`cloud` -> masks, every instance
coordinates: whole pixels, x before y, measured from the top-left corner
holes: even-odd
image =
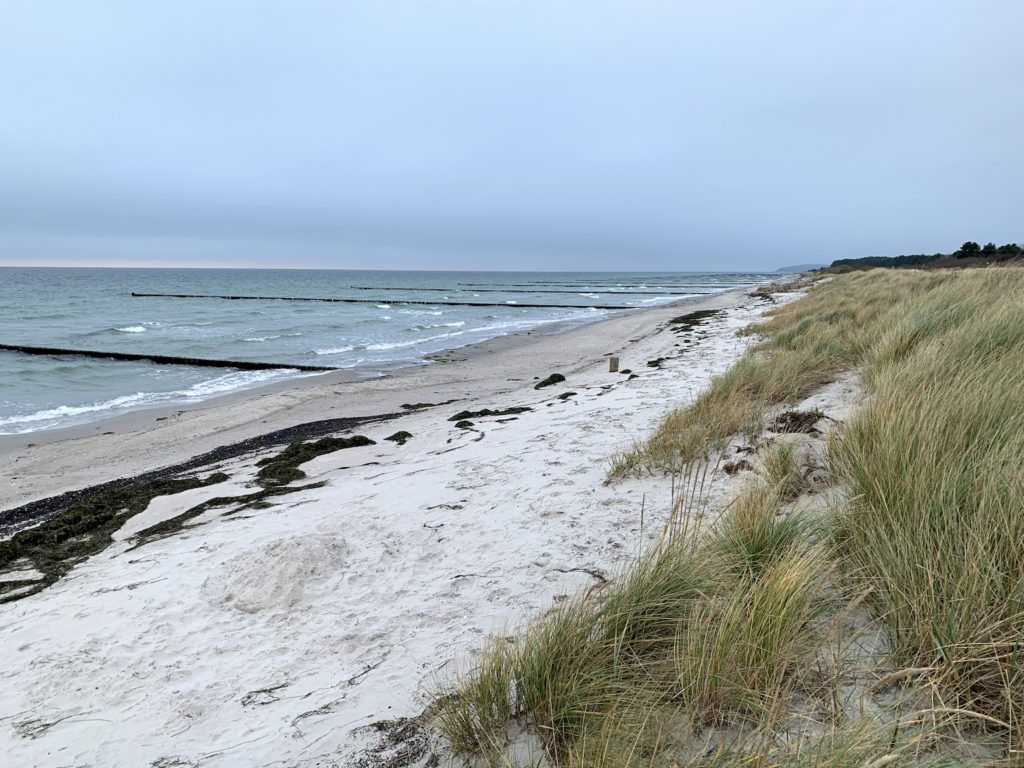
[[[487,268],[540,267],[756,268],[861,255],[949,249],[965,239],[1019,240],[1022,102],[1017,98],[1024,54],[1015,38],[1024,10],[1015,2],[654,2],[248,2],[152,4],[39,0],[0,10],[0,92],[6,117],[0,125],[0,263],[94,260],[96,242],[126,243],[140,261],[174,264],[213,258],[239,264],[309,264]]]

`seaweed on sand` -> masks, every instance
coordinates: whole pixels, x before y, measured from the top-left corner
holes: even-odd
[[[405,410],[412,411],[435,407],[437,406],[450,404],[456,402],[456,400],[448,400],[438,403],[429,403],[425,402],[413,403],[406,403],[401,405],[400,407]]]
[[[145,510],[153,498],[224,482],[229,476],[218,472],[204,479],[194,478],[164,479],[135,484],[87,497],[63,513],[35,527],[27,529],[0,543],[0,569],[26,558],[43,578],[0,583],[0,603],[33,594],[55,583],[77,563],[101,551],[112,542],[112,535],[131,517]],[[32,587],[28,590],[22,589],[27,583]]]
[[[348,448],[374,445],[375,441],[361,435],[345,438],[326,437],[312,442],[293,442],[275,456],[265,458],[256,463],[261,468],[256,477],[256,483],[262,486],[261,490],[239,496],[217,497],[201,503],[172,518],[164,520],[137,533],[135,548],[160,538],[164,538],[180,531],[188,521],[213,508],[235,505],[235,509],[224,514],[231,514],[246,509],[258,509],[272,506],[267,500],[276,496],[322,487],[324,483],[320,482],[299,486],[289,485],[294,481],[306,478],[305,473],[298,466],[319,456]]]
[[[0,582],[0,603],[21,599],[47,588],[69,572],[75,565],[106,548],[113,541],[112,534],[123,526],[128,519],[146,510],[152,499],[224,482],[229,476],[218,471],[205,478],[165,478],[136,482],[84,497],[71,507],[37,526],[19,532],[9,539],[0,542],[0,570],[7,570],[19,561],[26,560],[41,576]],[[172,518],[160,522],[137,533],[135,547],[180,531],[188,521],[213,508],[235,505],[234,511],[268,506],[267,498],[321,486],[317,483],[297,487],[287,485],[306,476],[299,465],[318,456],[345,448],[375,444],[369,438],[357,435],[349,438],[328,437],[312,442],[294,441],[278,454],[260,461],[256,482],[262,488],[250,494],[217,497],[201,503]]]
[[[299,465],[319,456],[348,448],[375,445],[374,441],[361,434],[346,438],[325,437],[313,442],[293,442],[277,455],[260,460],[257,464],[261,468],[257,475],[256,481],[265,488],[284,485],[305,477],[305,473],[298,469]]]
[[[514,415],[533,410],[526,406],[515,406],[500,410],[484,409],[477,411],[462,411],[448,418],[449,421],[461,421],[474,418]]]
[[[773,431],[785,433],[799,433],[812,434],[817,432],[814,425],[826,415],[820,410],[816,408],[809,411],[789,410],[776,417],[772,427]]]
[[[698,310],[673,318],[668,324],[671,330],[676,333],[683,333],[692,330],[699,325],[712,318],[722,314],[724,310]]]
[[[565,376],[559,373],[553,373],[543,380],[537,383],[533,388],[537,390],[565,381]]]
[[[271,486],[252,493],[236,496],[215,497],[192,507],[178,515],[164,520],[135,534],[136,543],[130,549],[136,549],[150,542],[176,534],[186,527],[186,523],[207,511],[218,507],[235,506],[233,510],[227,511],[225,515],[231,514],[247,509],[264,509],[273,505],[266,500],[272,497],[322,487],[325,483],[321,481],[301,486]]]

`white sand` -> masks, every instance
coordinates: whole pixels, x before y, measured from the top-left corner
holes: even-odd
[[[323,413],[325,392],[309,387],[192,411],[150,427],[13,450],[20,462],[5,469],[6,505],[90,482],[85,460],[113,477],[166,462],[297,419],[391,410],[399,403],[462,397],[462,401],[361,430],[379,444],[331,453],[303,465],[311,481],[326,480],[327,486],[280,497],[272,508],[227,515],[210,512],[193,528],[133,550],[126,535],[40,594],[0,607],[0,748],[11,766],[349,766],[368,736],[360,727],[380,719],[417,714],[488,633],[513,628],[563,595],[596,582],[593,574],[614,574],[641,548],[640,509],[646,514],[644,538],[653,535],[669,507],[669,481],[651,478],[604,486],[609,456],[645,434],[671,406],[686,402],[739,355],[747,342],[734,334],[766,307],[733,292],[695,305],[640,313],[405,376],[356,386],[333,400],[332,413]],[[255,471],[251,458],[227,465],[228,483],[155,500],[145,515],[147,525],[224,491],[237,494]],[[659,329],[666,319],[702,305],[726,307],[726,313],[699,328],[699,342],[676,347],[685,338]],[[473,430],[457,429],[447,418],[461,409],[533,407],[513,420],[477,419]],[[608,373],[604,352],[619,352],[638,378]],[[557,371],[567,375],[566,383],[535,391],[533,378]],[[404,447],[381,440],[401,428],[415,435]],[[644,366],[646,359],[675,354],[659,370]],[[144,527],[130,521],[124,535]]]

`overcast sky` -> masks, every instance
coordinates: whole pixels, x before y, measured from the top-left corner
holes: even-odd
[[[259,0],[8,0],[0,5],[0,264],[107,264],[519,269],[761,269],[844,257],[952,250],[965,239],[1024,242],[1024,4],[1018,0],[751,1],[529,0],[263,2]]]

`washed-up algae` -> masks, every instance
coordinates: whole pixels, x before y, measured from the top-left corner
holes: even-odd
[[[543,380],[537,383],[533,388],[538,390],[559,383],[563,382],[566,380],[565,376],[559,373],[553,373]]]
[[[437,406],[450,404],[456,402],[456,400],[449,400],[438,403],[429,403],[425,402],[415,403],[405,403],[400,406],[403,410],[412,411],[435,407]]]
[[[154,497],[177,493],[222,482],[229,478],[224,473],[214,473],[204,479],[194,478],[164,479],[132,485],[87,497],[63,513],[37,526],[20,532],[0,543],[0,571],[25,558],[42,575],[42,579],[0,582],[0,603],[33,594],[55,583],[77,563],[101,551],[112,542],[112,535],[131,517],[145,510]],[[31,586],[30,590],[21,591],[27,585]]]
[[[281,486],[305,477],[305,473],[298,469],[299,465],[321,455],[348,448],[375,445],[374,441],[361,435],[345,438],[326,437],[313,442],[294,442],[277,455],[259,461],[256,465],[261,467],[257,475],[256,482],[265,487]]]
[[[786,433],[801,433],[812,434],[818,431],[813,426],[826,415],[820,410],[816,408],[808,411],[790,410],[782,413],[777,416],[772,426],[772,431]]]
[[[85,559],[100,552],[113,542],[112,534],[121,528],[128,519],[144,511],[154,498],[221,483],[228,479],[228,475],[218,472],[204,478],[165,478],[135,483],[87,496],[63,512],[37,526],[19,532],[9,539],[0,542],[0,572],[8,570],[24,561],[35,569],[42,577],[0,582],[0,603],[21,599],[49,587]],[[288,484],[306,477],[299,465],[321,455],[348,448],[375,444],[369,438],[358,435],[347,438],[326,437],[312,442],[294,441],[278,454],[259,461],[256,482],[261,488],[253,493],[212,498],[136,534],[136,547],[179,532],[188,521],[213,508],[234,506],[227,514],[242,510],[267,507],[269,498],[322,486],[320,482],[296,487]]]
[[[384,438],[385,440],[397,443],[400,446],[404,445],[408,440],[413,439],[413,435],[407,431],[402,430]]]
[[[697,310],[687,314],[679,316],[670,320],[668,324],[673,332],[682,333],[689,331],[702,324],[706,321],[723,313],[723,310]]]
[[[470,411],[466,410],[449,417],[448,421],[461,421],[474,418],[514,415],[525,412],[532,411],[532,407],[522,406],[515,406],[500,410],[494,410],[486,408],[478,411]]]
[[[293,487],[290,483],[305,478],[306,474],[298,466],[319,456],[348,448],[375,445],[374,441],[361,434],[345,438],[328,437],[310,442],[296,441],[274,456],[265,458],[257,462],[260,469],[256,476],[256,482],[262,488],[252,493],[238,496],[219,497],[205,501],[176,516],[165,520],[137,533],[135,548],[155,540],[176,534],[191,520],[211,509],[228,506],[236,507],[225,514],[232,514],[245,509],[259,509],[271,506],[269,499],[282,495],[322,487],[322,482]]]
[[[273,497],[321,487],[326,483],[319,482],[300,486],[271,486],[252,493],[236,496],[215,497],[190,508],[177,516],[169,518],[138,532],[135,536],[136,544],[130,549],[135,549],[153,541],[171,536],[181,531],[189,521],[210,510],[221,507],[233,506],[235,507],[224,514],[233,514],[246,509],[264,509],[273,505],[267,500]]]

